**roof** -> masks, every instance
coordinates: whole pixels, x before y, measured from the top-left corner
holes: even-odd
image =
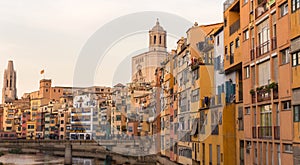
[[[157,18],[156,24],[152,29],[151,31],[161,32],[165,32],[165,31],[162,26],[161,27],[159,21]]]

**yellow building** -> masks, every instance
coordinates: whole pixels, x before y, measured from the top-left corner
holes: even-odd
[[[27,131],[26,139],[31,140],[32,140],[36,139],[36,135],[35,137],[36,133],[36,122],[34,121],[27,121],[27,129],[26,127]]]

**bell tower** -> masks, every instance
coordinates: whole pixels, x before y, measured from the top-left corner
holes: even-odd
[[[167,46],[166,45],[166,32],[160,24],[158,19],[157,18],[156,24],[149,32],[149,51],[166,51]]]
[[[4,72],[3,84],[2,95],[2,103],[10,103],[17,99],[16,78],[16,71],[14,70],[13,61],[9,61],[8,63],[8,67],[7,68]]]

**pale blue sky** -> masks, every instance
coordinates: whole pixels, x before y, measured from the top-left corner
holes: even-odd
[[[55,86],[72,86],[74,69],[77,57],[82,47],[92,34],[105,24],[121,16],[137,12],[148,11],[160,11],[175,14],[185,18],[192,22],[196,21],[200,24],[206,24],[220,22],[222,21],[223,7],[223,0],[153,0],[151,1],[143,0],[44,0],[0,0],[0,86],[2,91],[3,73],[7,65],[8,60],[13,60],[17,71],[17,80],[18,96],[21,97],[24,92],[30,92],[38,89],[38,82],[42,77],[39,73],[40,69],[45,69],[45,76],[52,79]],[[127,56],[138,50],[142,50],[148,46],[147,34],[129,38],[115,45],[109,53],[114,54],[119,51],[121,56]],[[103,77],[94,81],[96,85],[111,85],[113,77]],[[137,49],[133,50],[129,50],[126,46],[126,42],[136,42]],[[168,49],[174,48],[176,40],[174,37],[169,39],[168,44]],[[115,70],[118,66],[110,66],[104,74],[114,74]],[[187,29],[182,29],[182,35],[184,35]],[[155,24],[155,17],[152,24]],[[162,26],[165,23],[161,22]]]

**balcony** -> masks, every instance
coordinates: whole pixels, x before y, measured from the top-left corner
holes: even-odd
[[[269,52],[270,50],[270,41],[269,40],[259,45],[256,49],[256,57],[259,57]]]
[[[271,139],[272,137],[272,126],[260,126],[262,127],[258,127],[258,138],[263,139]]]
[[[267,101],[271,100],[272,93],[273,95],[273,99],[278,99],[278,87],[277,83],[273,83],[271,84],[270,84],[266,86],[261,87],[257,89],[257,102]],[[254,96],[255,98],[255,94],[252,95],[252,100]],[[254,103],[253,100],[252,102]]]
[[[276,140],[280,140],[280,126],[274,126],[274,139]]]
[[[262,15],[268,11],[268,5],[267,0],[258,0],[258,7],[256,9],[256,13],[255,11],[256,15],[256,18],[260,17]]]
[[[226,0],[223,5],[224,9],[225,12],[233,3],[234,2],[236,1],[234,0]]]
[[[252,127],[252,138],[257,138],[257,131],[256,133],[257,129],[256,127]]]
[[[255,49],[251,49],[250,51],[250,55],[251,61],[255,59]]]
[[[232,24],[229,28],[230,34],[231,35],[237,31],[238,31],[239,28],[240,30],[240,19],[237,20],[237,21]]]
[[[271,49],[274,50],[277,48],[277,38],[275,37],[274,36],[271,40]]]
[[[190,66],[192,71],[193,71],[199,68],[200,65],[203,65],[203,61],[199,58],[192,58],[190,61]]]
[[[271,91],[266,89],[264,89],[257,92],[257,100],[258,102],[267,101],[271,100]]]

